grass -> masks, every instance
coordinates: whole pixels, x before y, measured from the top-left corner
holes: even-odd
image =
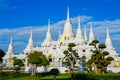
[[[8,79],[3,79],[6,80],[53,80],[53,76],[51,75],[49,76],[42,77],[38,76],[31,76],[21,77]],[[71,75],[69,74],[58,74],[60,75],[56,76],[56,79],[59,80],[70,80]]]
[[[36,76],[28,76],[26,77],[21,77],[17,78],[7,79],[8,80],[53,80],[53,76],[40,77]],[[55,77],[58,79],[56,80],[70,80],[70,76],[66,75],[68,76],[60,75]]]
[[[94,75],[96,74],[91,74],[87,73],[89,74],[83,73],[75,73],[74,78],[76,80],[81,80],[79,79],[84,80],[120,80],[120,73],[117,74],[113,73],[102,74]],[[3,78],[1,75],[0,80],[53,80],[53,76],[51,75],[42,75],[41,77],[41,73],[36,75],[37,76],[30,76],[30,74],[26,74],[28,75],[24,74],[19,73],[21,74],[17,73],[19,74],[13,74],[11,78],[11,76],[6,76],[9,74],[4,74],[3,72],[4,76]],[[71,74],[65,73],[67,74],[59,74],[57,77],[56,75],[57,80],[73,80],[71,78]],[[9,75],[11,75],[10,73]]]
[[[21,77],[17,78],[7,79],[8,80],[40,80],[40,78],[35,76],[34,77],[30,76],[26,76],[28,77]]]

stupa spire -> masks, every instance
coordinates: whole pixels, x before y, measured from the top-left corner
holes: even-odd
[[[105,43],[106,47],[105,50],[111,53],[108,55],[115,55],[113,56],[118,55],[115,50],[112,44],[112,42],[110,36],[108,27],[107,26],[107,31]]]
[[[77,33],[75,39],[76,42],[80,43],[84,43],[85,41],[84,36],[83,38],[81,29],[80,20],[80,16],[78,16],[78,26]]]
[[[82,34],[80,24],[80,16],[78,16],[78,27],[76,37],[82,37]]]
[[[70,17],[69,10],[69,5],[67,8],[67,21],[70,21]]]
[[[33,35],[32,28],[31,29],[30,36],[28,44],[29,47],[34,47],[34,43],[32,35]]]
[[[73,39],[74,37],[73,29],[72,28],[72,24],[70,20],[69,11],[69,7],[67,7],[67,19],[64,25],[64,30],[62,36],[63,40],[64,38],[67,39],[65,38]]]
[[[48,28],[45,40],[44,41],[42,44],[42,45],[51,44],[53,40],[52,39],[50,29],[50,19],[48,19]]]
[[[109,30],[107,26],[107,30],[106,39],[105,43],[107,47],[112,47],[112,42],[109,34]]]
[[[8,49],[7,53],[9,56],[9,58],[12,58],[14,53],[13,42],[12,37],[11,35],[10,43],[8,47]]]
[[[33,36],[32,38],[33,34],[32,28],[31,27],[30,35],[29,39],[28,44],[25,49],[24,52],[25,53],[31,53],[33,51],[34,45]]]
[[[50,19],[48,19],[48,32],[50,32]]]
[[[10,42],[11,47],[13,44],[13,40],[11,35]]]
[[[87,41],[87,37],[86,30],[86,25],[84,28],[84,35],[85,41]]]
[[[89,43],[91,43],[94,39],[94,35],[92,25],[92,21],[90,24],[90,30],[89,39]]]
[[[50,29],[50,18],[48,21],[48,30],[46,36],[46,41],[52,41],[52,39]]]

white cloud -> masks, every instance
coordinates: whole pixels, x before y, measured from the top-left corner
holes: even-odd
[[[0,48],[4,49],[6,51],[9,44],[10,36],[13,35],[13,39],[15,50],[15,52],[22,52],[22,51],[26,46],[28,42],[30,31],[32,27],[33,33],[33,38],[35,42],[36,47],[37,46],[40,46],[40,44],[44,39],[46,34],[47,28],[47,23],[46,25],[40,26],[28,26],[19,28],[9,29],[1,29],[0,32],[0,46],[1,44]],[[105,41],[106,33],[106,27],[109,27],[110,33],[111,38],[113,42],[113,44],[117,50],[118,51],[120,52],[119,48],[120,42],[120,20],[114,20],[112,21],[106,20],[102,21],[94,21],[93,24],[95,36],[97,39],[98,37],[100,41],[103,42]],[[62,32],[64,25],[65,20],[63,20],[56,23],[52,24],[51,23],[51,28],[52,36],[54,40],[57,40],[59,32],[59,30]],[[81,16],[81,27],[83,31],[84,26],[82,25],[87,25],[87,33],[89,33],[89,29],[88,22],[93,18],[90,16]],[[77,29],[77,17],[73,17],[75,18],[71,18],[71,21],[73,25],[74,31]]]

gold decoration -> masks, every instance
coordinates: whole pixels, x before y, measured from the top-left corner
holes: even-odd
[[[63,38],[68,38],[69,36],[69,35],[65,33],[63,36],[65,37]]]
[[[54,54],[50,53],[49,52],[48,57],[52,57],[51,58],[54,56],[52,55]]]
[[[13,65],[14,64],[14,60],[10,60],[12,61],[9,63]]]
[[[120,64],[117,60],[115,63],[114,61],[114,67],[119,67],[120,65]]]
[[[50,67],[53,67],[54,65],[53,61],[52,63],[51,61],[49,64]]]

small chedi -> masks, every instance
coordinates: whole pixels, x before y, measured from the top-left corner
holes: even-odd
[[[94,32],[92,28],[92,22],[90,25],[90,29],[89,38],[87,38],[86,33],[86,27],[84,30],[84,35],[82,34],[80,22],[80,17],[78,17],[78,27],[76,35],[75,33],[74,35],[73,28],[70,18],[69,13],[69,7],[67,10],[67,18],[64,25],[64,29],[62,34],[59,34],[59,37],[57,41],[54,41],[52,38],[51,32],[50,29],[50,21],[48,21],[48,29],[46,34],[46,38],[44,40],[41,45],[41,47],[37,47],[34,45],[34,41],[32,37],[32,31],[31,29],[30,36],[28,43],[26,47],[23,51],[25,53],[19,54],[14,54],[14,49],[12,40],[12,36],[10,42],[10,43],[8,47],[8,51],[7,51],[5,56],[3,58],[3,66],[7,68],[9,68],[13,67],[12,63],[12,59],[15,57],[20,59],[24,62],[25,66],[25,71],[29,71],[32,66],[28,63],[28,57],[27,57],[31,52],[36,51],[40,51],[44,53],[42,54],[45,54],[50,63],[49,62],[49,66],[47,68],[48,71],[53,68],[58,68],[62,74],[64,72],[68,69],[63,65],[63,59],[65,55],[62,53],[68,48],[68,44],[70,43],[74,43],[77,45],[74,48],[78,54],[80,56],[78,57],[86,56],[87,59],[85,60],[87,61],[92,57],[90,56],[94,53],[91,51],[95,50],[94,46],[91,46],[89,45],[94,39],[95,41]],[[107,68],[108,71],[117,72],[119,72],[120,70],[120,65],[119,67],[120,62],[120,58],[118,53],[115,50],[112,44],[112,42],[109,34],[109,30],[108,27],[106,31],[107,33],[105,43],[106,46],[105,50],[109,52],[109,56],[113,57],[114,59],[111,63]],[[41,66],[37,68],[37,70],[38,72],[43,70],[43,66],[42,68]],[[78,67],[80,67],[80,63],[79,65],[78,63]],[[79,61],[77,62],[79,63]]]

